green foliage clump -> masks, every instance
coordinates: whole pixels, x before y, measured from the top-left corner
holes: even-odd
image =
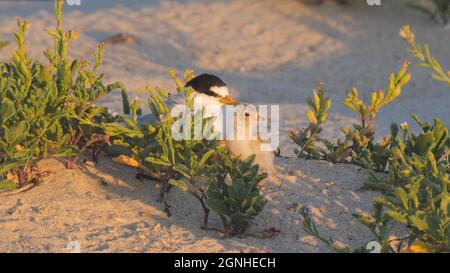
[[[396,74],[392,73],[385,93],[383,90],[372,92],[370,103],[368,106],[359,98],[357,89],[353,88],[348,94],[346,98],[343,100],[343,104],[359,115],[360,120],[360,124],[354,124],[353,129],[342,129],[346,136],[346,140],[351,142],[352,158],[351,162],[369,169],[377,171],[384,171],[386,167],[388,157],[387,148],[389,147],[390,139],[386,137],[382,143],[374,143],[374,134],[375,136],[374,122],[377,115],[382,108],[391,103],[399,97],[405,85],[407,85],[411,78],[411,74],[407,72],[408,67],[408,63],[404,63],[400,71]]]
[[[353,214],[353,216],[370,230],[380,244],[382,252],[450,252],[450,194],[449,190],[450,180],[450,143],[449,130],[439,118],[435,119],[433,123],[423,122],[416,116],[412,116],[423,131],[417,134],[412,133],[407,122],[400,125],[395,124],[391,125],[391,136],[387,137],[379,147],[383,148],[380,154],[380,149],[358,143],[358,147],[368,148],[369,152],[376,155],[383,155],[381,168],[377,168],[377,160],[366,153],[352,154],[353,157],[365,160],[363,166],[372,170],[383,170],[387,168],[388,172],[386,176],[379,176],[373,172],[366,184],[366,188],[382,191],[385,196],[374,199],[374,211],[372,215]],[[380,93],[373,93],[371,105],[367,108],[357,97],[357,92],[352,92],[344,103],[353,110],[360,113],[361,121],[360,125],[355,126],[354,132],[368,138],[368,144],[372,143],[371,117],[375,116],[378,106],[382,106],[391,101],[400,94],[400,89],[411,78],[404,67],[397,76],[392,76],[387,95]],[[423,66],[432,67],[437,73],[434,78],[441,81],[446,81],[440,65],[430,54],[426,46],[424,55],[421,47],[415,43],[414,35],[407,26],[400,32],[412,47],[413,54],[423,61]],[[368,251],[364,248],[351,249],[339,247],[330,239],[322,237],[309,214],[304,213],[304,230],[337,251],[349,252],[356,251]],[[404,225],[408,227],[408,235],[402,238],[392,238],[391,234],[393,223]]]
[[[62,9],[63,1],[55,1],[55,11],[57,22],[57,29],[46,31],[54,38],[54,49],[45,51],[44,55],[49,59],[47,64],[33,60],[28,56],[25,45],[25,35],[30,23],[18,20],[19,31],[15,33],[18,49],[12,52],[11,61],[0,64],[0,73],[2,77],[0,81],[0,176],[5,179],[2,183],[10,183],[15,180],[17,187],[21,187],[28,183],[39,181],[45,173],[38,169],[37,163],[40,159],[48,157],[68,157],[68,168],[74,167],[79,155],[89,148],[94,149],[94,154],[101,143],[108,143],[108,138],[99,124],[107,120],[112,120],[105,107],[93,106],[96,100],[121,86],[120,84],[104,85],[102,75],[98,76],[97,71],[101,63],[102,57],[103,45],[99,46],[95,64],[91,70],[87,61],[69,60],[68,55],[70,41],[77,39],[78,33],[70,31],[64,31],[62,24]]]
[[[322,85],[319,92],[313,91],[313,99],[307,97],[307,103],[311,110],[307,112],[306,116],[310,124],[306,129],[301,130],[298,134],[294,132],[290,132],[290,138],[304,150],[307,158],[320,159],[331,161],[336,163],[343,162],[359,165],[371,170],[380,171],[385,171],[387,164],[389,155],[388,150],[391,140],[390,138],[386,138],[380,143],[375,143],[374,137],[375,133],[374,125],[375,119],[380,109],[397,99],[401,93],[403,88],[410,80],[411,76],[407,71],[408,63],[405,63],[397,74],[391,73],[390,78],[386,93],[382,90],[373,92],[371,98],[370,104],[366,105],[363,100],[359,98],[358,90],[354,88],[348,93],[347,97],[343,100],[343,104],[354,112],[357,113],[361,122],[353,125],[353,129],[341,128],[345,136],[344,140],[339,140],[335,143],[316,135],[321,131],[320,126],[327,121],[329,114],[328,112],[331,105],[331,100],[325,97],[325,90]],[[303,153],[298,153],[301,157]]]
[[[258,174],[259,165],[253,165],[255,156],[250,156],[249,158],[242,160],[238,158],[231,158],[222,152],[221,162],[217,167],[213,165],[213,172],[210,177],[206,192],[207,199],[206,206],[220,216],[224,229],[223,233],[230,236],[243,233],[246,229],[251,220],[261,213],[266,203],[266,201],[262,195],[258,186],[260,182],[266,178],[268,174]],[[228,175],[231,181],[226,180]]]
[[[415,58],[419,60],[418,66],[432,69],[434,73],[433,72],[432,76],[435,80],[446,83],[450,87],[450,71],[445,71],[437,59],[431,55],[428,44],[422,45],[418,44],[416,40],[415,35],[411,30],[410,26],[406,25],[400,30],[400,36],[407,42],[409,51]]]
[[[158,87],[154,89],[148,86],[144,88],[149,94],[148,104],[152,116],[157,118],[155,122],[147,122],[140,119],[142,112],[139,100],[130,103],[127,94],[123,91],[124,110],[130,112],[131,117],[123,117],[123,123],[105,124],[107,133],[114,139],[114,143],[123,147],[130,149],[132,158],[137,161],[140,172],[139,177],[147,177],[158,180],[162,183],[160,199],[166,205],[166,211],[170,216],[169,205],[165,202],[165,197],[170,187],[174,186],[191,195],[198,200],[201,205],[204,215],[202,227],[207,229],[210,210],[217,212],[221,216],[228,236],[243,232],[249,221],[259,214],[263,206],[257,184],[266,176],[256,175],[258,167],[253,164],[253,160],[241,161],[237,159],[233,159],[220,142],[214,139],[215,131],[202,129],[202,134],[206,131],[212,134],[200,136],[192,135],[192,128],[196,128],[196,124],[203,124],[203,128],[212,128],[213,117],[203,117],[203,109],[192,114],[194,99],[192,88],[185,88],[185,84],[193,77],[192,71],[187,70],[182,81],[177,78],[174,71],[169,72],[177,87],[178,96],[184,98],[187,112],[179,116],[172,116],[168,103],[171,99],[166,91]],[[177,128],[186,135],[180,139],[174,138],[173,128]],[[231,177],[232,185],[224,184],[227,176]]]
[[[386,253],[387,252],[399,252],[403,245],[402,243],[397,244],[396,249],[392,245],[393,239],[389,236],[390,234],[391,221],[382,214],[382,206],[377,204],[374,208],[373,216],[370,216],[358,214],[353,214],[353,217],[368,228],[375,237],[376,241],[380,243],[380,252]],[[363,246],[354,248],[343,246],[335,242],[331,237],[327,238],[322,235],[321,234],[312,218],[308,209],[303,207],[300,212],[303,218],[303,230],[310,235],[313,236],[332,249],[340,253],[368,253],[373,251],[373,249],[369,249],[367,246]]]
[[[374,203],[386,208],[386,216],[399,223],[407,225],[413,230],[407,239],[412,241],[417,240],[429,250],[435,252],[450,251],[450,218],[449,214],[450,204],[450,194],[449,190],[450,180],[450,165],[449,156],[450,144],[449,131],[439,119],[435,119],[434,124],[424,123],[415,117],[416,122],[422,127],[423,132],[417,135],[410,133],[407,125],[403,124],[401,136],[396,137],[395,144],[391,149],[391,156],[388,176],[384,178],[373,177],[368,183],[368,188],[382,189],[387,196],[375,199]]]
[[[392,72],[386,94],[383,90],[372,92],[370,103],[368,106],[359,98],[358,91],[355,87],[348,93],[347,97],[343,100],[343,104],[359,115],[362,124],[355,125],[355,129],[362,136],[369,139],[373,139],[374,129],[373,127],[376,116],[381,108],[392,102],[400,96],[403,87],[410,81],[411,75],[407,73],[408,63],[404,63],[403,67],[396,75]]]
[[[426,124],[423,133],[416,136],[408,133],[406,129],[402,140],[398,136],[395,147],[391,148],[392,157],[390,161],[389,174],[386,178],[371,179],[370,188],[383,190],[384,196],[374,199],[374,213],[369,216],[361,214],[353,214],[355,218],[369,229],[381,246],[381,252],[450,252],[450,218],[449,214],[450,206],[450,174],[448,129],[437,119],[434,125]],[[338,247],[332,240],[321,236],[310,216],[305,213],[304,230],[337,251],[347,252],[360,251],[365,251],[364,247],[355,249]],[[401,224],[408,227],[408,234],[400,239],[391,237],[393,223]]]
[[[129,103],[127,94],[123,92],[124,111],[131,111],[131,117],[124,117],[124,124],[114,124],[106,125],[108,134],[115,138],[114,143],[131,150],[132,156],[139,164],[139,168],[147,175],[162,182],[160,200],[165,202],[165,196],[171,184],[192,195],[200,201],[205,214],[204,225],[207,225],[209,211],[205,204],[206,197],[204,191],[207,179],[203,173],[205,164],[216,151],[218,143],[214,141],[207,141],[185,138],[179,141],[175,140],[172,134],[172,128],[178,124],[183,129],[182,121],[184,116],[172,117],[170,108],[167,104],[170,95],[162,89],[147,86],[142,89],[149,93],[148,105],[152,115],[157,119],[155,123],[141,122],[139,118],[142,114],[139,100]],[[179,83],[178,90],[179,95],[184,96],[186,105],[193,105],[193,98],[190,94],[191,90],[185,88],[172,70],[171,75],[176,78],[175,82]],[[186,71],[184,79],[186,83],[192,77],[192,72]],[[212,120],[201,119],[206,124]],[[192,126],[192,119],[189,124],[183,124],[188,127]],[[185,132],[192,132],[187,127]],[[169,213],[166,202],[166,211]]]
[[[432,0],[428,1],[430,5],[425,5],[421,3],[417,2],[417,0],[413,1],[411,1],[406,5],[411,8],[419,11],[429,16],[437,22],[439,23],[443,23],[445,25],[449,22],[450,16],[450,0]],[[429,6],[431,5],[434,7]]]
[[[397,133],[392,135],[394,141],[390,150],[389,172],[387,178],[380,180],[374,177],[369,181],[368,186],[379,186],[381,190],[385,190],[392,189],[392,186],[402,185],[408,182],[411,177],[402,178],[402,173],[405,174],[415,170],[425,174],[429,178],[433,177],[432,173],[435,173],[436,169],[439,164],[444,164],[448,169],[448,149],[449,141],[448,130],[439,118],[434,119],[434,124],[424,123],[415,115],[413,117],[422,129],[423,132],[417,135],[410,133],[408,124],[404,123],[400,125],[401,136]],[[393,123],[393,131],[398,132],[399,126]],[[429,174],[428,171],[434,171]]]
[[[306,111],[306,116],[309,122],[309,126],[303,129],[299,132],[291,131],[288,136],[297,144],[301,147],[303,151],[296,150],[295,152],[300,157],[304,151],[308,159],[309,158],[319,159],[327,153],[318,145],[320,141],[317,136],[321,131],[321,126],[327,122],[329,115],[329,110],[331,106],[331,99],[326,96],[326,91],[325,87],[322,83],[318,90],[313,90],[313,98],[307,97],[306,102],[310,110]]]

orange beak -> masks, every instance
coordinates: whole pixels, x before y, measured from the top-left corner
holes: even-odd
[[[218,101],[226,105],[237,105],[239,104],[235,99],[230,96],[226,96],[226,97],[218,99],[220,100]]]

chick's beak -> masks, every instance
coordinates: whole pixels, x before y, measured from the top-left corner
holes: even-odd
[[[235,99],[230,96],[225,96],[227,97],[221,98],[219,100],[220,102],[226,105],[238,105],[238,103]]]

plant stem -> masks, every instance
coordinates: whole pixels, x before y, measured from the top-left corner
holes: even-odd
[[[192,193],[194,192],[190,192],[195,198],[199,200],[204,211],[204,216],[202,228],[207,228],[208,226],[209,214],[210,210],[207,207],[204,200],[203,196],[197,196],[199,195]]]
[[[110,146],[111,144],[109,137],[106,135],[93,135],[89,141],[84,144],[80,151],[82,153],[88,148],[92,146],[94,144],[102,141],[106,143]],[[67,168],[70,169],[74,169],[79,158],[79,156],[74,156],[69,158]],[[79,141],[83,135],[84,134],[80,133],[77,138],[77,142],[73,144],[77,145]]]
[[[22,167],[18,169],[17,175],[18,177],[18,187],[21,188],[24,186],[27,181],[26,168],[27,168],[26,166],[24,167],[22,169]]]
[[[279,187],[280,190],[288,174],[295,163],[297,159],[303,152],[306,147],[314,137],[319,130],[321,126],[317,126],[317,127],[310,136],[301,149],[291,161],[287,168],[286,167],[285,173]]]

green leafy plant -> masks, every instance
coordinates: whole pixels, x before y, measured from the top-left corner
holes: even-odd
[[[321,131],[321,126],[327,122],[329,115],[329,110],[331,106],[331,99],[326,96],[326,90],[324,84],[321,84],[318,90],[313,90],[313,98],[307,97],[306,102],[310,109],[305,113],[309,123],[308,127],[299,131],[301,132],[290,131],[289,136],[293,141],[301,147],[303,147],[303,151],[297,150],[294,152],[301,157],[303,152],[305,153],[307,158],[321,159],[326,152],[317,143],[321,141],[316,137]]]
[[[409,126],[405,123],[400,126],[401,133],[400,136],[396,136],[390,149],[389,171],[387,177],[382,178],[372,175],[368,182],[366,183],[366,187],[378,190],[388,191],[395,189],[396,186],[400,186],[411,182],[411,178],[409,174],[418,172],[423,174],[428,179],[433,179],[436,169],[439,165],[443,165],[444,170],[448,168],[449,161],[448,154],[449,138],[447,129],[440,119],[435,119],[434,124],[424,123],[416,116],[413,117],[422,129],[422,133],[417,135],[410,133]],[[438,178],[433,184],[441,184]],[[399,126],[394,124],[393,127],[398,128]],[[406,177],[402,176],[408,173]]]
[[[400,36],[407,42],[409,51],[415,58],[419,60],[418,66],[432,69],[433,71],[432,77],[436,80],[446,83],[450,87],[450,71],[445,71],[442,67],[438,60],[431,55],[428,44],[422,45],[418,44],[416,40],[415,35],[411,30],[410,26],[404,25],[400,31]]]
[[[372,215],[357,214],[353,214],[353,217],[368,228],[374,236],[375,241],[381,245],[380,252],[385,253],[414,252],[450,252],[450,246],[449,244],[450,234],[449,228],[450,222],[448,211],[449,207],[449,199],[448,188],[441,191],[437,195],[420,193],[421,190],[419,184],[410,184],[405,187],[400,187],[396,188],[393,194],[374,199],[374,211]],[[368,252],[369,250],[363,246],[356,248],[343,247],[335,243],[332,238],[326,238],[321,235],[309,214],[303,213],[304,223],[303,221],[304,230],[309,234],[317,238],[331,248],[338,252]],[[409,234],[401,238],[391,236],[393,222],[409,226]],[[449,183],[448,174],[442,182],[442,185]],[[426,200],[419,198],[424,195]]]
[[[429,16],[437,22],[439,23],[443,23],[445,25],[447,24],[450,18],[450,0],[433,0],[427,1],[431,4],[429,5],[425,5],[415,0],[416,1],[411,1],[407,3],[407,6],[411,8],[419,11]],[[430,6],[433,5],[433,7]]]
[[[318,92],[314,91],[313,99],[308,98],[307,103],[311,110],[306,113],[307,118],[310,123],[308,127],[302,130],[298,133],[290,132],[290,138],[303,149],[299,156],[302,156],[304,150],[307,158],[322,159],[337,163],[352,163],[377,172],[385,171],[389,156],[388,149],[391,143],[392,137],[385,137],[381,143],[375,143],[374,137],[375,133],[374,125],[375,119],[380,109],[394,101],[401,93],[403,88],[410,80],[410,75],[407,71],[408,63],[404,63],[400,71],[396,74],[392,73],[390,79],[386,92],[382,90],[378,91],[372,93],[370,104],[366,105],[359,97],[358,89],[354,88],[348,93],[347,97],[343,100],[343,104],[353,111],[358,114],[361,122],[353,125],[353,129],[343,128],[341,129],[345,136],[344,140],[339,139],[336,143],[320,137],[320,126],[328,119],[331,100],[325,97],[325,90],[322,84]]]
[[[47,31],[54,39],[55,48],[54,52],[46,51],[45,55],[49,59],[50,65],[49,69],[55,73],[57,77],[56,81],[60,99],[64,100],[66,114],[61,122],[64,130],[70,133],[70,145],[75,146],[79,153],[84,153],[87,149],[91,149],[94,160],[97,163],[97,156],[105,144],[110,145],[109,138],[99,124],[106,122],[111,122],[115,120],[108,112],[106,107],[95,106],[95,102],[112,91],[123,88],[120,83],[116,83],[105,85],[103,83],[104,75],[96,75],[102,63],[103,55],[104,45],[100,44],[95,55],[95,62],[91,69],[85,60],[69,60],[68,53],[70,42],[78,37],[77,33],[70,31],[64,31],[62,23],[62,11],[63,1],[55,1],[55,11],[57,22],[57,29]],[[68,168],[75,168],[79,156],[73,156],[68,159]]]
[[[108,113],[106,108],[93,105],[97,99],[122,86],[119,83],[105,86],[102,82],[104,76],[96,74],[102,59],[103,45],[99,46],[95,64],[91,70],[88,63],[82,60],[69,60],[68,53],[70,42],[78,37],[77,32],[63,31],[62,20],[62,11],[63,1],[55,1],[54,5],[57,24],[57,29],[47,31],[54,39],[54,47],[53,51],[48,50],[43,53],[48,58],[48,65],[32,60],[28,55],[25,48],[25,35],[29,25],[26,21],[18,21],[19,32],[15,33],[18,49],[12,52],[11,61],[0,64],[0,72],[2,76],[0,84],[0,176],[16,182],[18,187],[23,187],[26,183],[39,181],[45,173],[38,170],[37,163],[40,159],[47,157],[68,157],[68,167],[73,169],[79,156],[89,148],[94,150],[95,156],[100,143],[108,143],[109,139],[98,124],[114,120]]]
[[[258,186],[260,182],[266,178],[267,174],[258,174],[259,165],[254,165],[254,155],[248,158],[243,160],[239,158],[231,158],[227,153],[222,153],[219,165],[213,165],[212,171],[206,191],[206,195],[207,199],[206,204],[210,210],[214,211],[219,215],[224,227],[223,233],[230,236],[241,234],[245,231],[250,221],[260,214],[266,204],[266,200],[261,193]],[[229,175],[230,180],[226,179]]]
[[[385,138],[383,142],[379,144],[374,144],[374,136],[375,132],[374,125],[375,119],[379,111],[385,106],[391,103],[400,96],[403,88],[410,80],[411,76],[407,71],[408,63],[404,63],[400,71],[397,74],[391,73],[389,83],[386,92],[382,90],[373,92],[371,96],[370,104],[366,105],[359,97],[358,91],[355,87],[348,93],[347,97],[343,100],[343,104],[359,115],[361,123],[354,125],[352,130],[348,129],[343,130],[346,135],[346,138],[352,142],[351,148],[352,150],[352,162],[371,170],[379,171],[383,171],[386,167],[388,156],[387,149],[389,146],[390,138]]]
[[[373,201],[387,208],[386,215],[399,223],[407,225],[413,230],[407,239],[418,240],[420,244],[430,251],[439,252],[450,251],[450,218],[449,214],[450,202],[449,188],[450,182],[449,152],[450,144],[449,131],[439,119],[435,119],[433,124],[421,122],[415,115],[415,120],[421,127],[423,132],[417,135],[410,133],[409,128],[405,123],[401,127],[402,135],[396,138],[395,144],[391,149],[391,157],[388,177],[382,178],[372,178],[368,183],[368,188],[383,189],[387,197],[378,198]]]
[[[354,250],[348,247],[342,246],[336,243],[333,238],[329,237],[328,238],[323,236],[318,229],[316,224],[313,219],[308,209],[309,208],[304,207],[300,209],[300,213],[303,218],[302,229],[308,234],[316,238],[330,248],[339,253],[349,253],[364,252],[363,248],[359,249],[361,250],[357,249]]]
[[[375,143],[374,137],[375,133],[374,124],[376,116],[382,108],[391,103],[399,97],[405,85],[407,85],[412,76],[407,71],[409,63],[405,63],[397,74],[391,73],[389,83],[387,87],[386,92],[382,90],[373,92],[371,96],[370,104],[366,105],[359,97],[358,91],[355,87],[348,93],[347,97],[343,100],[343,104],[359,115],[360,120],[360,124],[354,124],[352,129],[343,128],[342,130],[346,137],[346,142],[350,143],[351,155],[351,163],[362,166],[362,167],[379,172],[385,170],[387,165],[389,155],[388,150],[392,138],[387,137],[380,143]]]
[[[355,218],[369,229],[381,245],[381,252],[398,252],[402,251],[425,252],[450,252],[450,218],[449,214],[450,204],[449,186],[450,182],[450,171],[449,152],[450,144],[449,131],[439,118],[435,119],[433,123],[423,122],[416,116],[413,117],[422,129],[422,133],[416,134],[411,133],[407,124],[393,125],[390,145],[388,149],[389,170],[387,176],[379,176],[373,173],[366,184],[366,188],[383,191],[385,196],[374,199],[374,212],[372,216],[354,214]],[[336,245],[333,240],[322,237],[310,217],[304,214],[304,227],[306,231],[337,251],[350,252],[363,249],[342,248]],[[393,239],[389,236],[393,223],[401,224],[409,227],[407,236],[399,239]]]
[[[378,92],[373,93],[371,103],[368,107],[359,99],[356,91],[352,91],[343,103],[359,114],[361,118],[361,124],[355,125],[353,130],[344,132],[352,142],[352,163],[360,165],[372,170],[383,170],[387,167],[388,173],[382,176],[372,172],[365,188],[381,191],[385,196],[374,199],[374,211],[372,215],[354,214],[355,218],[369,229],[381,246],[381,252],[450,252],[450,218],[449,214],[450,204],[449,191],[450,179],[450,143],[449,130],[439,118],[435,119],[433,123],[423,122],[416,116],[412,116],[422,130],[419,134],[412,133],[407,122],[400,125],[395,124],[391,125],[391,136],[385,137],[383,142],[377,146],[372,146],[373,138],[373,121],[379,108],[394,100],[400,93],[403,86],[410,80],[410,76],[406,71],[406,64],[397,75],[391,75],[391,80],[386,94]],[[431,56],[427,46],[423,47],[416,44],[414,35],[407,25],[401,32],[401,36],[410,44],[413,55],[419,58],[422,66],[431,67],[436,73],[433,77],[437,80],[447,82],[447,77],[436,59]],[[361,248],[352,249],[336,245],[332,239],[321,236],[309,213],[303,213],[305,231],[321,240],[325,244],[337,251],[350,252],[365,250]],[[408,226],[408,233],[402,238],[394,238],[390,236],[393,223]]]
[[[286,168],[285,173],[279,187],[281,188],[287,176],[294,165],[298,157],[302,157],[304,152],[306,153],[306,157],[309,158],[320,159],[326,152],[318,145],[319,139],[317,136],[320,133],[322,125],[327,122],[329,115],[329,110],[331,106],[331,99],[327,98],[325,86],[321,83],[319,90],[313,90],[313,98],[307,97],[306,102],[310,109],[305,113],[309,122],[309,126],[301,130],[298,133],[292,130],[289,134],[290,139],[300,146],[300,150],[295,149],[296,156],[292,159]]]
[[[354,219],[366,226],[371,232],[374,237],[375,241],[380,243],[380,247],[379,251],[383,253],[387,253],[400,252],[403,246],[402,242],[393,244],[398,240],[389,236],[392,228],[392,221],[383,214],[383,209],[381,205],[377,204],[374,207],[373,215],[353,214]],[[333,238],[329,237],[329,238],[322,236],[311,216],[309,211],[307,208],[303,208],[300,212],[303,218],[303,230],[308,234],[316,238],[329,247],[337,252],[344,253],[366,253],[374,251],[367,246],[362,246],[354,248],[340,245],[335,242]]]
[[[124,124],[106,124],[108,135],[114,138],[114,143],[131,150],[132,158],[138,162],[142,177],[149,176],[162,182],[163,186],[160,195],[160,199],[166,206],[166,211],[170,216],[169,207],[165,200],[165,195],[172,184],[182,190],[191,194],[200,201],[205,214],[204,225],[207,225],[209,210],[205,204],[204,188],[207,180],[202,173],[207,160],[212,156],[219,143],[215,141],[205,141],[188,138],[178,141],[174,140],[171,129],[178,124],[180,129],[184,129],[180,123],[183,117],[173,117],[169,114],[171,110],[168,104],[170,94],[158,87],[154,89],[147,85],[143,90],[149,93],[148,105],[152,115],[157,118],[154,123],[141,122],[139,119],[142,114],[139,100],[130,103],[127,94],[123,91],[122,95],[124,106],[124,112],[130,112],[132,117],[124,117]],[[186,89],[176,76],[174,71],[170,72],[177,86],[178,94],[184,96],[186,105],[193,106],[192,90]],[[186,83],[192,77],[192,71],[186,71],[184,79]],[[193,126],[191,118],[184,126]],[[202,119],[204,123],[210,123],[211,119]],[[186,132],[191,132],[190,128],[186,128]],[[196,114],[201,116],[202,112]]]
[[[327,122],[331,105],[331,99],[326,96],[326,90],[323,82],[318,89],[313,91],[313,96],[306,99],[306,103],[310,109],[306,112],[306,116],[309,123],[308,127],[302,129],[298,132],[291,130],[289,136],[293,142],[303,148],[302,150],[295,149],[295,153],[300,157],[304,157],[308,159],[325,160],[337,163],[338,162],[346,162],[351,153],[351,148],[348,139],[344,140],[338,139],[336,143],[320,137],[320,134],[322,130],[321,126]],[[346,128],[342,130],[345,132]]]
[[[394,124],[392,130],[391,142],[388,151],[389,168],[388,175],[380,177],[372,173],[365,187],[370,189],[381,190],[385,196],[374,199],[374,214],[370,216],[359,214],[354,214],[355,218],[369,228],[381,245],[381,252],[397,252],[404,251],[427,252],[450,252],[450,218],[449,214],[450,204],[449,186],[450,182],[450,171],[449,152],[450,144],[449,131],[440,119],[435,119],[433,123],[423,122],[416,116],[413,117],[422,129],[422,133],[416,134],[411,133],[409,127],[406,123],[399,126]],[[304,225],[306,231],[337,251],[353,252],[353,248],[338,248],[331,239],[327,239],[321,236],[311,219],[304,215],[305,220]],[[393,222],[408,226],[409,233],[401,239],[393,239],[389,236]]]
[[[392,231],[393,221],[388,215],[383,212],[383,204],[375,203],[373,207],[373,215],[358,214],[356,213],[352,215],[355,220],[366,226],[374,237],[373,242],[377,242],[379,245],[379,249],[374,249],[375,246],[369,244],[365,246],[353,247],[343,246],[335,242],[331,237],[327,238],[322,235],[321,234],[307,208],[303,208],[300,212],[303,218],[303,230],[308,234],[318,239],[323,243],[335,251],[341,253],[370,253],[374,251],[384,253],[397,253],[404,252],[410,249],[405,246],[407,245],[404,241],[411,237],[401,238],[396,238],[390,235]],[[417,244],[412,246],[417,248]]]
[[[67,141],[63,136],[62,129],[58,122],[63,115],[62,111],[54,110],[64,106],[54,99],[57,92],[56,88],[44,90],[45,82],[51,75],[38,63],[33,63],[26,54],[24,43],[24,36],[29,24],[24,21],[18,21],[19,31],[15,34],[18,45],[18,50],[12,52],[12,62],[0,64],[2,77],[0,84],[0,176],[17,181],[17,186],[21,187],[31,180],[39,179],[43,176],[37,169],[36,163],[41,158],[49,154],[56,154],[65,147],[67,156],[72,153]]]

